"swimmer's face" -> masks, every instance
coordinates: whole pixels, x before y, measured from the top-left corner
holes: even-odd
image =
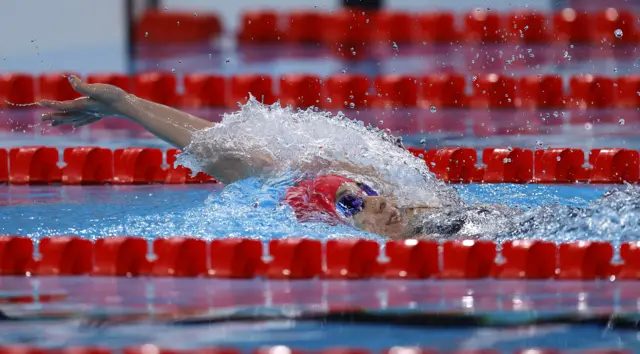
[[[406,225],[405,219],[393,201],[388,198],[381,196],[372,196],[366,195],[358,185],[354,183],[344,183],[338,190],[336,196],[336,201],[341,200],[344,196],[362,198],[364,204],[361,210],[352,216],[355,226],[368,232],[390,237],[396,237],[402,234]]]

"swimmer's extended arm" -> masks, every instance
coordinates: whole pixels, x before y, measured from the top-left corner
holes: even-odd
[[[88,84],[83,82],[75,76],[70,76],[69,80],[73,88],[79,93],[86,96],[75,100],[65,101],[59,101],[43,100],[39,102],[41,106],[54,109],[58,112],[44,114],[42,120],[53,122],[52,126],[67,124],[72,124],[76,127],[87,125],[109,116],[117,116],[129,119],[139,124],[159,138],[180,149],[184,149],[190,142],[193,132],[215,126],[216,124],[170,107],[139,98],[115,86],[103,84]]]
[[[86,84],[76,77],[70,75],[69,80],[73,88],[85,97],[67,101],[42,100],[37,103],[44,107],[54,109],[55,112],[43,114],[43,121],[52,121],[52,127],[71,123],[75,128],[96,122],[105,117],[117,116],[128,119],[142,126],[154,135],[179,149],[184,150],[190,143],[194,132],[213,127],[215,123],[202,119],[176,109],[140,98],[126,92],[116,86],[104,84]],[[247,156],[231,151],[199,151],[206,156],[197,156],[203,160],[205,172],[213,176],[224,183],[228,183],[264,173],[273,163],[270,155],[264,152],[254,151],[252,156]],[[216,161],[211,164],[207,161]]]

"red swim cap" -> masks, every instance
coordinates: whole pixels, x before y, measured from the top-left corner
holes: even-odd
[[[355,182],[347,178],[335,175],[319,176],[312,180],[305,180],[288,189],[286,194],[285,199],[294,210],[297,218],[301,221],[309,221],[319,214],[329,215],[333,218],[340,220],[335,205],[336,194],[339,188],[345,183],[349,182],[353,183]]]

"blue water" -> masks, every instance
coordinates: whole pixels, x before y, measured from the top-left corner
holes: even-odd
[[[35,238],[53,235],[76,235],[93,238],[117,235],[133,235],[153,238],[178,235],[202,237],[208,239],[232,236],[254,237],[266,240],[273,238],[302,235],[321,239],[329,235],[347,235],[378,238],[346,226],[309,225],[297,223],[291,209],[279,201],[285,187],[272,187],[252,178],[235,184],[222,191],[219,185],[204,185],[90,186],[0,186],[0,201],[3,211],[0,217],[0,234],[10,234],[27,236]],[[502,203],[516,207],[529,208],[544,205],[560,204],[586,207],[601,196],[608,187],[580,186],[503,185],[472,185],[456,186],[464,200],[473,204]],[[594,235],[584,233],[580,239],[591,239]]]

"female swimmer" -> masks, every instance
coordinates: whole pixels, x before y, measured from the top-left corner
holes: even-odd
[[[566,208],[562,211],[554,209],[544,209],[534,217],[520,210],[498,206],[481,206],[429,207],[401,209],[396,206],[393,195],[380,195],[368,185],[335,174],[314,177],[300,182],[288,189],[285,200],[294,210],[299,221],[323,220],[330,222],[344,222],[366,231],[392,238],[405,237],[473,237],[478,235],[520,233],[525,229],[538,227],[540,222],[564,213],[568,215],[583,212],[578,209]],[[159,138],[176,147],[183,150],[189,145],[194,132],[214,127],[215,123],[194,116],[179,110],[134,96],[117,87],[105,84],[87,84],[72,75],[69,80],[73,88],[85,97],[67,101],[40,100],[39,105],[55,111],[43,114],[43,121],[52,121],[52,127],[70,123],[75,127],[91,124],[105,117],[116,116],[128,119],[140,125]],[[216,159],[205,167],[205,172],[226,184],[260,174],[269,169],[272,162],[268,154],[257,151],[248,157],[229,151],[215,151]],[[345,170],[358,170],[360,166],[345,166]]]

